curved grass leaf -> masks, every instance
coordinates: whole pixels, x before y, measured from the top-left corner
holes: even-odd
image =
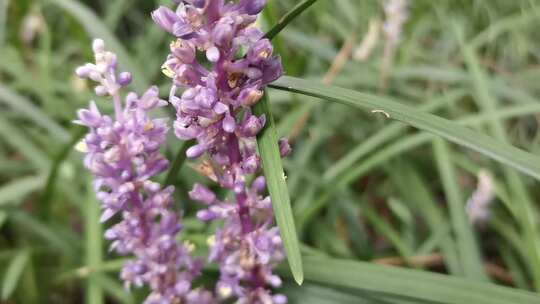
[[[350,293],[343,290],[339,290],[329,287],[311,283],[312,284],[305,284],[301,287],[289,285],[284,286],[283,291],[288,296],[288,303],[295,304],[307,303],[314,304],[326,304],[330,303],[351,304],[396,304],[401,302],[388,301],[381,299],[374,299],[372,295],[371,297],[366,294],[360,294]]]
[[[106,294],[119,303],[126,304],[131,304],[136,303],[134,299],[134,295],[115,279],[105,275],[96,275],[96,283]]]
[[[447,143],[440,138],[433,139],[433,151],[444,190],[449,211],[450,219],[456,239],[456,243],[460,260],[462,264],[462,268],[466,277],[486,282],[489,278],[485,275],[482,263],[482,255],[476,240],[474,232],[467,216],[461,189],[458,184],[456,171],[451,161],[449,148]]]
[[[0,135],[4,141],[12,147],[19,153],[24,156],[27,161],[39,169],[48,170],[50,163],[45,153],[34,144],[20,126],[16,126],[5,117],[0,117]]]
[[[514,171],[504,167],[503,173],[509,186],[509,189],[512,196],[512,200],[516,202],[515,209],[519,214],[516,219],[522,227],[531,271],[533,278],[535,289],[540,291],[540,247],[538,227],[537,225],[538,219],[537,217],[538,211],[529,194],[525,185],[518,174]],[[490,116],[488,127],[492,135],[498,140],[503,143],[508,143],[510,142],[504,126],[501,121],[496,119],[494,115],[497,109],[499,102],[491,93],[487,85],[487,74],[482,67],[479,59],[475,51],[470,45],[466,44],[463,29],[454,23],[453,29],[461,48],[465,64],[471,74],[473,82],[475,96],[475,100],[482,111]]]
[[[375,265],[370,263],[349,261],[316,257],[304,257],[305,273],[306,280],[322,284],[354,289],[410,298],[412,300],[421,300],[444,304],[462,304],[466,303],[483,304],[506,304],[510,303],[529,304],[535,304],[540,303],[540,295],[533,293],[501,286],[433,273],[415,270]]]
[[[341,174],[331,183],[331,187],[327,187],[322,195],[314,202],[309,205],[298,218],[298,223],[300,232],[306,223],[320,210],[326,205],[333,194],[340,190],[345,186],[351,183],[362,175],[392,158],[427,142],[433,139],[433,135],[426,133],[418,133],[398,140],[380,150],[375,154],[363,160],[361,164],[349,168]],[[513,117],[523,115],[528,115],[540,112],[540,105],[527,105],[525,106],[517,106],[499,110],[493,115],[500,119]],[[470,115],[456,122],[463,125],[478,125],[487,121],[493,117],[484,113],[485,114]]]
[[[320,83],[285,76],[273,83],[271,87],[315,97],[332,102],[336,102],[370,111],[375,115],[383,115],[389,118],[403,122],[417,128],[440,136],[459,145],[467,147],[540,180],[540,158],[532,154],[507,144],[501,143],[484,134],[469,129],[449,120],[417,110],[392,100],[337,87],[324,85]]]
[[[50,171],[46,182],[42,198],[39,207],[45,217],[48,215],[49,205],[54,193],[56,181],[58,176],[58,172],[61,165],[70,154],[74,147],[87,132],[86,128],[77,128],[72,138],[61,150],[55,157]]]
[[[7,213],[3,212],[4,211],[0,211],[0,229],[1,229],[7,218]]]
[[[342,158],[331,165],[323,175],[323,179],[329,182],[341,174],[353,165],[365,155],[373,151],[382,144],[392,138],[396,137],[406,130],[406,126],[400,123],[394,122],[381,129],[375,134],[364,141],[349,152]],[[419,108],[421,111],[432,112],[437,110],[448,104],[450,104],[463,97],[466,93],[462,90],[455,90],[432,100]]]
[[[164,183],[166,186],[175,184],[174,183],[176,178],[186,159],[186,152],[189,147],[193,145],[191,141],[187,141],[182,143],[169,170],[165,179],[165,183]]]
[[[53,135],[64,142],[69,141],[69,134],[66,130],[53,120],[51,119],[37,107],[28,100],[12,91],[7,87],[0,85],[0,102],[5,104],[17,111],[23,114],[40,126],[47,130]]]
[[[0,48],[4,46],[5,42],[7,18],[8,2],[9,1],[1,1],[0,4]]]
[[[99,204],[95,201],[94,196],[92,191],[88,191],[88,196],[86,204],[85,225],[85,240],[86,262],[89,268],[97,268],[101,266],[103,258],[102,246],[103,248],[102,239],[102,228],[99,220],[100,214],[100,209]],[[86,303],[91,304],[101,304],[105,302],[102,288],[99,284],[99,279],[97,275],[92,274],[87,278],[86,291]]]
[[[281,161],[276,128],[268,101],[268,96],[265,92],[264,98],[255,106],[254,111],[257,115],[265,115],[267,118],[267,123],[264,129],[257,137],[257,141],[263,165],[264,172],[272,202],[274,212],[288,260],[291,271],[296,282],[301,285],[303,281],[303,271],[302,262],[292,210],[290,202],[290,198],[285,179],[286,178]],[[270,40],[283,30],[288,24],[318,0],[305,0],[296,6],[279,20],[280,21],[269,30],[264,36]]]
[[[281,18],[276,25],[273,26],[265,35],[266,38],[271,39],[273,38],[280,32],[293,20],[318,0],[305,0],[298,4],[290,11]]]
[[[392,162],[392,166],[388,170],[389,176],[392,181],[397,187],[403,199],[414,207],[425,221],[426,224],[432,232],[430,239],[434,241],[434,245],[438,247],[444,258],[444,264],[449,274],[453,275],[462,276],[463,272],[459,259],[454,238],[450,234],[450,226],[447,220],[446,215],[438,205],[436,199],[428,187],[425,178],[408,162],[402,161]],[[427,254],[433,251],[434,248],[424,251],[428,247],[429,239],[416,252],[417,255]],[[400,174],[390,174],[395,171]]]
[[[302,261],[291,207],[289,194],[286,183],[278,143],[278,139],[272,114],[269,107],[267,93],[263,98],[255,107],[254,112],[258,115],[266,114],[266,127],[259,133],[257,140],[266,180],[271,198],[276,219],[287,256],[289,265],[294,278],[298,284],[302,284],[303,280],[303,272]]]
[[[26,266],[29,260],[29,252],[26,250],[22,250],[14,257],[8,266],[5,272],[3,281],[2,285],[2,289],[1,300],[8,300],[17,286],[18,282],[21,277]]]
[[[76,248],[78,244],[71,242],[62,236],[62,234],[58,233],[58,229],[56,229],[25,212],[15,209],[10,211],[9,215],[10,217],[10,222],[24,229],[29,235],[37,237],[34,239],[41,244],[45,244],[48,250],[61,253],[70,258],[74,258],[76,254]]]
[[[23,177],[16,180],[10,182],[0,187],[0,208],[10,203],[16,202],[25,196],[37,190],[43,186],[45,179],[41,176],[31,176],[27,177]]]

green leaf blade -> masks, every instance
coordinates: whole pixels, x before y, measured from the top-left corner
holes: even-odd
[[[0,188],[0,207],[15,203],[19,203],[21,199],[33,192],[41,188],[45,182],[45,178],[42,176],[30,176],[26,177],[22,177],[16,180],[11,181]]]
[[[292,77],[284,76],[272,84],[271,87],[278,89],[320,98],[327,101],[339,103],[369,111],[377,115],[383,115],[390,119],[401,121],[414,127],[440,136],[456,144],[469,148],[516,169],[521,172],[540,180],[540,158],[527,152],[507,144],[501,143],[484,134],[477,132],[453,122],[431,114],[425,113],[391,100],[332,86],[328,86]]]
[[[56,122],[50,118],[38,107],[34,105],[31,101],[11,90],[6,86],[0,85],[0,102],[5,104],[11,108],[24,115],[46,130],[57,138],[63,142],[69,141],[69,133],[61,126]]]
[[[265,34],[265,38],[272,39],[283,30],[286,26],[318,0],[305,0],[298,4],[290,11],[279,20],[279,22],[275,25]]]
[[[473,229],[467,217],[465,205],[457,180],[458,180],[457,174],[451,160],[448,144],[440,138],[433,139],[433,149],[445,195],[450,214],[450,218],[456,237],[456,242],[460,259],[465,276],[472,279],[486,281],[489,279],[484,272],[481,252],[477,243]]]
[[[2,300],[8,300],[16,288],[30,257],[28,250],[22,250],[14,257],[9,265],[6,270],[3,281],[2,286]]]
[[[275,215],[285,250],[288,258],[288,262],[295,281],[301,286],[304,278],[302,261],[290,200],[280,155],[278,144],[277,134],[274,121],[271,113],[267,98],[267,93],[265,96],[254,108],[256,115],[266,115],[267,121],[267,125],[259,135],[257,140],[263,166],[263,168]]]
[[[486,304],[505,304],[510,303],[531,304],[540,303],[540,296],[534,293],[496,285],[434,273],[409,269],[376,265],[369,263],[316,257],[304,257],[306,281],[353,289],[374,292],[443,304],[461,304],[465,303]]]

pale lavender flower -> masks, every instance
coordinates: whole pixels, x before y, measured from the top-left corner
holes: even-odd
[[[478,224],[483,224],[487,222],[490,216],[490,206],[495,197],[495,193],[494,184],[492,176],[488,171],[484,170],[480,170],[478,174],[478,182],[477,187],[471,196],[468,200],[466,204],[466,211],[468,216],[471,223]]]
[[[256,137],[265,124],[266,117],[253,115],[251,108],[262,98],[265,85],[282,76],[281,58],[273,55],[273,47],[260,30],[252,26],[267,1],[263,0],[227,1],[223,0],[191,1],[176,1],[179,5],[175,11],[162,6],[152,13],[155,23],[177,38],[170,46],[171,51],[163,66],[163,73],[174,80],[169,99],[176,109],[178,115],[174,125],[176,136],[183,140],[196,139],[197,143],[188,149],[186,154],[190,159],[208,155],[218,184],[234,193],[234,199],[221,200],[206,187],[196,184],[190,194],[191,198],[208,206],[197,214],[202,221],[221,220],[225,223],[209,241],[210,251],[209,260],[220,265],[220,279],[216,286],[216,295],[223,300],[235,297],[239,303],[286,303],[284,295],[272,295],[270,289],[280,287],[281,281],[271,270],[285,257],[277,227],[273,227],[273,217],[270,198],[262,195],[265,190],[264,178],[255,176],[260,168],[260,158],[257,154]],[[204,64],[195,58],[196,49],[204,53],[209,64]],[[284,155],[290,152],[290,147],[284,139],[280,144],[280,152]],[[185,89],[181,95],[176,95],[179,88]],[[250,177],[256,177],[250,185]]]
[[[373,52],[379,42],[379,38],[381,29],[381,22],[378,16],[370,19],[367,33],[362,40],[360,44],[353,53],[353,59],[357,61],[363,62],[367,60]]]
[[[383,31],[389,43],[395,46],[399,43],[404,24],[407,20],[409,16],[408,11],[408,0],[386,0],[383,7],[385,14],[386,19],[383,25]]]
[[[193,245],[177,243],[176,238],[181,228],[178,216],[172,208],[172,197],[173,187],[163,187],[150,179],[168,169],[168,162],[159,151],[160,146],[164,143],[168,129],[166,119],[150,118],[149,111],[168,104],[159,98],[157,87],[151,87],[141,96],[129,92],[123,103],[118,91],[129,84],[132,76],[128,73],[117,73],[117,59],[115,54],[105,50],[104,41],[97,39],[93,44],[96,62],[87,64],[77,69],[77,75],[98,82],[95,90],[98,95],[111,96],[114,102],[115,114],[114,119],[101,113],[93,101],[88,109],[79,110],[77,123],[88,127],[90,131],[83,140],[77,145],[78,149],[86,154],[84,163],[94,176],[94,188],[103,207],[102,221],[106,221],[119,214],[120,221],[105,232],[105,236],[111,243],[111,249],[122,255],[134,255],[135,259],[126,263],[120,274],[127,288],[132,286],[139,287],[146,285],[150,287],[151,293],[144,303],[155,304],[183,302],[192,303],[213,303],[211,294],[203,290],[192,288],[191,283],[201,272],[202,262],[189,257]]]

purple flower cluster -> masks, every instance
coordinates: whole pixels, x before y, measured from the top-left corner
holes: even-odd
[[[115,119],[101,114],[95,104],[91,103],[89,109],[83,109],[78,112],[79,119],[76,123],[86,126],[91,130],[76,148],[86,154],[84,164],[95,176],[95,189],[104,209],[101,220],[106,221],[118,214],[122,220],[106,231],[105,237],[112,242],[111,248],[121,255],[134,255],[135,259],[126,263],[120,275],[127,287],[148,285],[152,291],[144,303],[151,304],[180,303],[215,303],[210,292],[199,289],[192,289],[191,282],[199,275],[202,265],[201,261],[194,260],[189,255],[194,245],[177,243],[177,235],[181,228],[179,218],[172,208],[172,197],[173,187],[164,188],[150,179],[168,168],[168,162],[158,150],[164,142],[168,128],[165,119],[151,119],[148,112],[155,108],[167,105],[165,101],[159,99],[157,87],[152,87],[141,96],[129,92],[123,103],[118,91],[130,83],[132,76],[128,73],[117,74],[117,62],[116,55],[105,50],[104,41],[97,39],[93,44],[96,62],[79,67],[76,72],[79,77],[88,78],[98,83],[95,90],[98,95],[111,97],[114,103]]]
[[[266,187],[264,177],[255,177],[261,166],[256,147],[256,136],[265,124],[265,117],[253,115],[251,107],[261,99],[265,85],[281,76],[282,70],[280,58],[273,55],[272,45],[259,29],[253,26],[258,14],[266,4],[266,0],[242,0],[236,1],[214,0],[180,0],[175,11],[163,6],[153,12],[152,17],[159,26],[177,38],[170,46],[171,51],[162,68],[164,73],[174,80],[169,99],[177,110],[177,118],[174,124],[175,135],[182,140],[196,139],[197,143],[186,151],[189,158],[198,158],[206,154],[205,163],[220,186],[234,192],[234,199],[221,200],[209,189],[197,183],[189,194],[191,198],[206,205],[206,209],[199,212],[198,216],[202,221],[223,220],[225,225],[208,241],[210,248],[209,260],[220,265],[220,279],[216,287],[216,294],[221,299],[236,298],[239,303],[286,303],[286,297],[282,295],[273,295],[269,288],[281,286],[281,279],[271,271],[284,257],[281,240],[277,229],[272,224],[273,217],[270,199],[263,196]],[[288,144],[284,140],[281,144],[283,153],[289,150]],[[176,94],[179,88],[185,89],[179,98]]]

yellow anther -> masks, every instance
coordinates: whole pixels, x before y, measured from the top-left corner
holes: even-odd
[[[207,245],[211,247],[212,247],[216,244],[215,243],[216,240],[214,235],[210,236],[207,240]]]
[[[267,59],[270,55],[270,53],[266,50],[262,51],[259,54],[260,57],[264,59]]]
[[[185,241],[184,244],[186,248],[189,253],[192,253],[196,248],[195,244],[193,244],[193,243],[189,241]]]
[[[228,75],[228,83],[230,88],[235,88],[237,86],[239,78],[240,78],[240,74],[236,73],[235,73]]]
[[[175,74],[174,72],[168,65],[164,64],[161,68],[162,73],[166,76],[170,78],[174,78]]]
[[[143,131],[148,131],[152,130],[155,126],[151,121],[149,121],[145,123],[143,129],[145,130]]]
[[[177,39],[177,40],[171,42],[170,47],[172,49],[176,49],[181,47],[182,45],[182,41],[181,39]]]
[[[82,140],[78,142],[75,147],[76,150],[83,153],[87,153],[88,151],[88,147],[85,141],[83,140]]]

